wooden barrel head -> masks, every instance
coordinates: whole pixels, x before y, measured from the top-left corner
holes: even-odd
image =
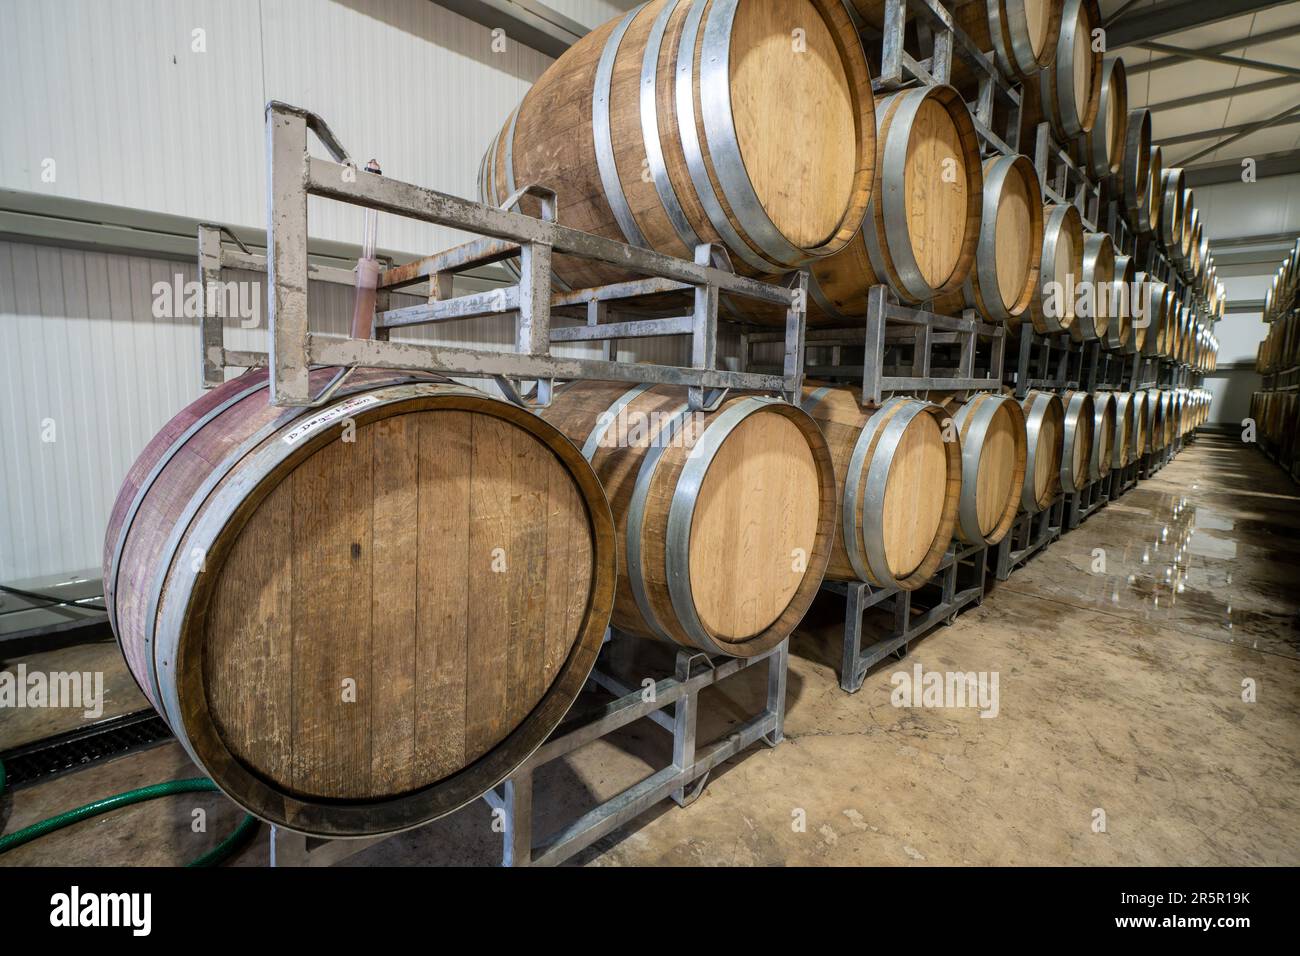
[[[961,443],[963,481],[961,489],[959,536],[969,543],[996,544],[1006,535],[1019,511],[1025,478],[1027,457],[1026,421],[1020,404],[1010,397],[998,394],[981,392],[972,395],[962,403],[953,418]]]
[[[912,419],[903,433],[890,466],[883,508],[883,535],[885,552],[890,573],[896,578],[903,578],[916,570],[928,555],[948,506],[948,475],[947,450],[938,420],[933,415],[921,414]]]
[[[1064,436],[1061,475],[1062,489],[1068,492],[1078,492],[1089,484],[1094,432],[1094,402],[1089,392],[1073,391],[1063,394],[1062,401],[1065,406],[1064,425]]]
[[[1006,402],[995,412],[984,439],[979,462],[976,498],[980,531],[986,536],[993,533],[1005,511],[1008,495],[1014,493],[1014,478],[1017,467],[1018,448],[1023,453],[1024,423],[1016,418]],[[1018,463],[1023,472],[1023,456]]]
[[[211,716],[232,755],[290,793],[309,798],[374,799],[420,789],[457,772],[495,747],[532,711],[556,677],[581,630],[592,584],[592,542],[585,505],[571,476],[546,445],[533,434],[498,418],[466,411],[418,411],[361,425],[353,442],[333,440],[284,477],[250,515],[215,574],[205,632],[202,671]]]
[[[1025,414],[1025,421],[1028,459],[1025,480],[1027,495],[1022,496],[1022,507],[1031,512],[1040,510],[1050,502],[1060,487],[1060,470],[1063,450],[1065,409],[1059,397],[1049,392],[1032,391],[1021,404]]]
[[[1077,341],[1104,340],[1112,319],[1111,306],[1115,273],[1115,248],[1111,237],[1105,233],[1087,234],[1084,244],[1082,282],[1085,286],[1080,305],[1080,313],[1070,331]]]
[[[1098,392],[1094,397],[1094,423],[1092,456],[1089,475],[1095,480],[1106,477],[1110,473],[1112,456],[1116,439],[1116,413],[1114,397],[1110,392]]]
[[[969,198],[964,156],[967,146],[949,109],[932,99],[928,99],[918,108],[908,144],[904,175],[905,205],[913,252],[925,281],[935,287],[944,286],[959,265],[966,242],[966,227]]]
[[[817,464],[805,438],[791,419],[775,414],[756,413],[742,420],[726,438],[708,469],[695,504],[690,536],[691,589],[699,619],[712,634],[728,641],[742,641],[768,628],[786,610],[803,580],[807,562],[799,563],[796,554],[811,555],[818,529],[820,484]]]
[[[1014,312],[1016,305],[1026,301],[1027,289],[1040,251],[1042,214],[1041,196],[1036,179],[1031,179],[1018,167],[1005,179],[999,200],[996,231],[997,268],[998,288],[1001,300]]]
[[[526,411],[465,386],[421,374],[359,369],[321,409],[277,408],[266,403],[265,374],[254,374],[217,389],[221,401],[199,400],[163,430],[172,439],[146,449],[147,475],[124,486],[105,577],[117,581],[115,627],[134,675],[194,761],[236,802],[272,823],[321,836],[363,836],[412,827],[462,806],[501,781],[555,729],[586,680],[608,622],[617,560],[612,516],[595,474],[580,453],[558,431]],[[312,390],[320,390],[340,370],[313,369]]]
[[[1084,235],[1081,216],[1077,208],[1071,204],[1046,204],[1044,208],[1044,228],[1037,290],[1030,300],[1030,310],[1035,330],[1046,335],[1070,331],[1076,322],[1075,296],[1071,291],[1081,279],[1083,272]]]
[[[1087,116],[1090,99],[1093,93],[1094,76],[1092,63],[1091,32],[1094,27],[1087,4],[1079,4],[1077,16],[1078,26],[1073,35],[1073,52],[1072,61],[1074,102],[1077,115],[1081,117]]]
[[[943,440],[948,413],[942,406],[914,399],[892,398],[879,407],[863,407],[859,390],[849,387],[805,384],[802,406],[817,422],[826,437],[834,464],[838,510],[838,528],[825,576],[838,581],[862,580],[883,587],[913,590],[931,579],[950,543],[957,512],[962,466],[959,442]]]
[[[1044,55],[1054,41],[1059,30],[1059,21],[1061,0],[992,0],[1007,6],[1019,3],[1023,10],[1025,32],[1035,59],[1041,62]],[[1053,19],[1058,21],[1054,29]]]
[[[730,83],[733,113],[740,152],[759,201],[776,228],[796,247],[813,248],[829,241],[838,230],[851,201],[856,171],[857,144],[856,115],[849,80],[829,25],[804,2],[785,0],[743,0],[736,12],[731,39]],[[791,56],[792,36],[802,36],[803,51]]]

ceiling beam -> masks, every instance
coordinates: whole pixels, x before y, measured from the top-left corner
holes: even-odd
[[[1249,37],[1219,43],[1194,50],[1179,47],[1177,54],[1130,65],[1126,62],[1126,75],[1130,78],[1148,72],[1193,61],[1195,54],[1218,54],[1262,45],[1279,40],[1291,38],[1300,34],[1300,23]]]
[[[1211,240],[1211,248],[1215,250],[1224,250],[1258,246],[1284,246],[1288,248],[1292,247],[1300,236],[1295,230],[1283,232],[1216,238]]]
[[[1264,305],[1264,299],[1250,299],[1252,300],[1240,299],[1236,300],[1229,298],[1225,310],[1229,314],[1262,313]]]
[[[1284,0],[1175,0],[1175,2],[1163,3],[1127,15],[1122,22],[1106,29],[1106,42],[1109,50],[1115,50],[1235,17],[1280,5]]]
[[[1180,47],[1159,43],[1142,43],[1136,45],[1141,48],[1163,53],[1186,56],[1192,59],[1212,62],[1241,68],[1281,74],[1294,77],[1300,77],[1300,67],[1271,63],[1202,50],[1187,50]]]
[[[1276,40],[1286,40],[1300,34],[1300,23],[1290,26],[1284,26],[1265,34],[1258,34],[1205,47],[1195,50],[1179,47],[1177,56],[1163,56],[1159,59],[1132,65],[1125,64],[1125,73],[1131,78],[1142,74],[1193,61],[1193,53],[1226,53],[1235,49],[1261,46],[1266,43],[1272,43]]]
[[[1259,121],[1233,126],[1209,128],[1188,133],[1175,135],[1154,140],[1155,144],[1164,148],[1223,136],[1233,138],[1270,127],[1290,125],[1300,122],[1300,107],[1293,106],[1274,116]],[[1195,160],[1189,157],[1184,163],[1189,164]]]
[[[1241,181],[1242,167],[1240,158],[1236,158],[1184,167],[1187,186],[1196,187]],[[1286,175],[1300,174],[1300,148],[1253,157],[1256,162],[1255,174],[1257,179]]]
[[[1300,78],[1280,77],[1273,79],[1226,89],[1215,90],[1176,99],[1146,104],[1146,108],[1154,112],[1172,110],[1266,91],[1294,84],[1300,83]]]
[[[1137,3],[1141,0],[1126,0],[1123,4],[1105,19],[1104,27],[1109,28],[1115,23]]]
[[[507,37],[557,59],[574,43],[588,32],[588,28],[550,8],[538,0],[432,0],[437,4],[491,29],[502,29]]]

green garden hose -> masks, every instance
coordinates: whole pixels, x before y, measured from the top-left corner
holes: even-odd
[[[63,813],[10,834],[0,837],[0,855],[8,851],[50,833],[86,819],[130,805],[174,794],[218,791],[216,785],[209,778],[191,778],[157,784],[118,794]],[[250,814],[245,816],[236,829],[215,847],[187,864],[192,867],[215,866],[225,861],[251,838],[259,826],[257,818]],[[0,761],[0,795],[4,792],[6,778],[3,761]]]

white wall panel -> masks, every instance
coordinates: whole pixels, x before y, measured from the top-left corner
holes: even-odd
[[[276,98],[319,112],[359,160],[378,158],[386,174],[465,196],[475,196],[478,164],[491,138],[551,59],[516,42],[493,53],[489,30],[425,0],[4,0],[0,60],[0,186],[257,227],[265,227],[263,106]],[[455,240],[447,231],[385,216],[379,235],[382,247],[414,254],[428,252]],[[356,242],[360,239],[360,212],[337,204],[313,201],[311,233],[320,238]],[[192,50],[195,29],[204,30],[205,53]],[[55,161],[53,182],[41,178],[46,158]],[[585,0],[591,10],[608,4]]]
[[[539,0],[545,5],[565,16],[592,29],[638,5],[641,0]]]
[[[1195,199],[1212,242],[1216,239],[1293,232],[1300,233],[1300,174],[1262,178],[1253,183],[1235,182],[1195,187]]]

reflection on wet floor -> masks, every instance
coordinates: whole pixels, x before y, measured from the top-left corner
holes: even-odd
[[[1300,501],[1294,483],[1254,450],[1224,438],[1202,437],[1192,451],[1185,453],[1150,480],[1103,508],[1002,586],[1084,607],[1111,610],[1193,634],[1300,658],[1296,619],[1300,609],[1300,561],[1295,546],[1300,534]]]

